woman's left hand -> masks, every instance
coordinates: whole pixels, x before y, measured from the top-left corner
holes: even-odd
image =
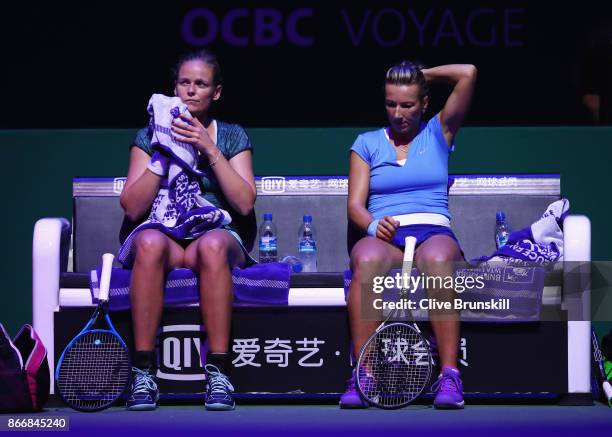
[[[185,142],[191,144],[202,153],[207,155],[209,159],[213,158],[216,154],[218,149],[210,137],[207,130],[204,126],[198,119],[193,117],[188,114],[180,114],[181,121],[177,118],[173,120],[171,128],[177,141]]]

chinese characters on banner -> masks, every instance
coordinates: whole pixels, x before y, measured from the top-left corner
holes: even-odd
[[[316,356],[320,351],[319,346],[325,344],[325,340],[321,340],[316,337],[312,339],[305,338],[294,341],[295,349],[289,339],[282,339],[278,338],[271,340],[264,340],[263,345],[263,355],[259,338],[234,339],[232,350],[238,355],[231,363],[237,368],[246,366],[261,367],[262,362],[269,364],[275,364],[279,367],[287,367],[289,364],[290,354],[296,353],[295,358],[299,357],[297,364],[301,367],[323,367],[323,359]],[[258,357],[258,354],[263,356]]]

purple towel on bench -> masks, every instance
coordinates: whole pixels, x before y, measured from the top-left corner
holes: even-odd
[[[245,269],[234,268],[232,272],[234,299],[234,306],[248,306],[287,305],[288,301],[290,274],[290,267],[285,263],[269,263],[254,265]],[[192,270],[183,268],[173,270],[167,274],[164,295],[164,304],[169,305],[191,304],[199,302],[199,292],[198,279]],[[113,268],[111,278],[109,305],[110,310],[124,310],[130,308],[129,287],[131,276],[131,270]],[[90,290],[92,297],[92,303],[96,304],[99,290],[100,267],[90,272]]]

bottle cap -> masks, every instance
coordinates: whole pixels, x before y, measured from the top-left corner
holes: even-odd
[[[501,221],[505,221],[506,219],[505,212],[503,211],[498,211],[496,214],[496,221],[500,222]]]
[[[290,265],[293,272],[298,273],[302,271],[302,264],[299,258],[289,255],[287,255],[282,258],[280,262],[282,263],[286,263]]]
[[[264,220],[272,220],[273,218],[273,214],[271,213],[264,213]]]
[[[303,217],[303,221],[306,222],[312,222],[312,216],[310,215],[304,215]]]

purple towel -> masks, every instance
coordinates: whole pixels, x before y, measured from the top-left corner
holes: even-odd
[[[288,305],[288,300],[290,273],[290,267],[285,263],[269,263],[254,265],[245,269],[234,268],[232,272],[234,299],[234,306],[243,306]],[[164,304],[173,305],[199,303],[199,290],[198,279],[192,270],[183,268],[173,270],[167,274],[164,293]],[[111,278],[109,305],[110,310],[122,310],[130,308],[129,289],[131,270],[113,268]],[[99,290],[100,267],[90,272],[90,290],[93,303],[97,303],[97,297]]]
[[[526,265],[531,266],[536,265],[550,267],[561,257],[561,252],[555,243],[545,244],[536,243],[531,232],[531,227],[527,227],[511,233],[505,245],[495,251],[491,256],[478,258],[470,261],[474,264],[482,262],[491,261],[495,262],[504,259],[511,259],[518,260]]]

